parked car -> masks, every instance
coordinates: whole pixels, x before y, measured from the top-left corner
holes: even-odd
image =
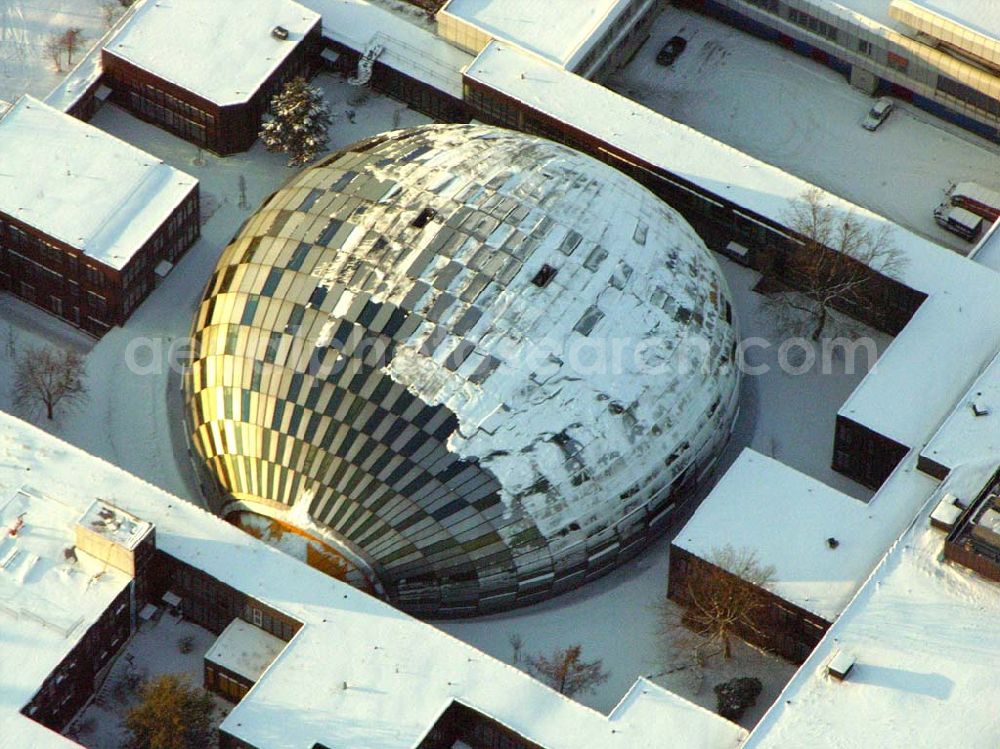
[[[894,104],[892,100],[886,97],[882,97],[876,101],[862,122],[863,127],[870,131],[875,131],[889,116],[894,108]]]
[[[677,36],[672,36],[657,53],[656,60],[657,63],[664,66],[670,66],[685,49],[687,42],[683,37]]]

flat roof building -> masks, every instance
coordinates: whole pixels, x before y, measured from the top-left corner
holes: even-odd
[[[872,95],[891,95],[997,142],[1000,138],[1000,76],[1000,16],[995,3],[970,0],[694,0],[694,7],[747,31],[823,63],[843,74],[856,87]]]
[[[1000,633],[994,625],[1000,615],[1000,588],[959,567],[942,562],[943,533],[929,524],[928,516],[940,499],[950,494],[963,497],[974,496],[996,470],[996,463],[966,463],[935,491],[910,528],[891,549],[826,636],[757,725],[745,745],[746,749],[783,749],[790,747],[865,749],[872,747],[938,747],[959,744],[970,749],[991,749],[997,746],[1000,726],[992,706],[998,695],[996,673],[1000,655]],[[839,653],[854,665],[841,681],[832,671]]]
[[[556,0],[540,3],[533,0],[450,0],[437,14],[439,34],[457,46],[477,55],[493,40],[509,42],[587,78],[599,78],[611,71],[629,57],[649,37],[649,27],[662,8],[655,0]]]
[[[73,704],[62,709],[68,676],[79,653],[106,650],[109,661],[129,636],[132,615],[148,601],[177,600],[186,619],[222,636],[208,659],[257,680],[242,698],[220,725],[220,746],[229,749],[329,746],[341,749],[438,749],[462,744],[534,749],[655,749],[668,739],[687,749],[735,749],[746,736],[745,730],[642,679],[607,716],[560,695],[524,673],[286,555],[186,501],[170,495],[7,414],[0,414],[0,439],[7,447],[0,473],[0,523],[4,535],[24,516],[17,538],[5,537],[0,550],[0,659],[0,728],[5,746],[62,749],[77,745],[59,732],[93,688],[92,672],[73,676]],[[133,587],[131,576],[90,561],[81,552],[74,562],[64,550],[73,547],[74,527],[80,517],[112,524],[104,536],[128,541],[136,536],[121,520],[125,513],[150,527],[141,537],[155,540],[155,554],[137,573],[151,582]],[[103,505],[90,509],[95,495],[107,498]],[[3,565],[12,549],[21,553]]]
[[[155,267],[162,261],[175,262],[199,236],[198,181],[135,147],[27,95],[0,118],[0,151],[3,155],[0,173],[0,286],[98,336],[127,318],[155,283]]]
[[[23,734],[9,726],[17,718],[8,711],[23,709],[28,717],[35,717],[50,726],[69,720],[90,695],[96,673],[108,663],[130,634],[128,601],[134,578],[76,545],[75,533],[82,522],[80,506],[29,488],[4,481],[0,494],[0,672],[4,695],[0,731],[9,746],[47,746],[45,740],[34,737],[34,728]]]
[[[115,91],[113,99],[141,117],[222,155],[248,149],[257,138],[261,120],[273,95],[284,81],[307,72],[320,38],[320,15],[292,0],[241,0],[235,17],[233,5],[222,2],[203,3],[196,0],[173,0],[169,3],[145,0],[103,47],[102,56],[105,83]]]

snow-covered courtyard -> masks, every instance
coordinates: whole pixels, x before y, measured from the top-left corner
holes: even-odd
[[[871,210],[956,251],[967,253],[972,245],[936,226],[932,213],[951,183],[970,180],[994,189],[1000,188],[1000,155],[995,145],[896,99],[896,110],[875,133],[862,129],[860,122],[874,101],[833,70],[708,17],[669,5],[653,25],[652,35],[628,66],[608,80],[608,87],[663,114]],[[686,50],[671,67],[659,66],[654,59],[664,41],[675,34],[688,39]]]
[[[119,749],[126,744],[128,732],[124,725],[125,713],[137,702],[136,689],[143,682],[165,675],[181,675],[193,686],[203,686],[204,656],[217,638],[208,630],[169,613],[163,613],[158,620],[145,623],[127,643],[113,664],[102,686],[85,708],[79,712],[65,733],[88,749]],[[214,715],[215,725],[220,724],[233,706],[220,697],[213,695],[216,710]]]
[[[53,61],[46,51],[46,44],[54,34],[61,34],[70,28],[80,28],[83,38],[83,46],[73,54],[73,64],[79,61],[107,29],[102,8],[105,0],[0,0],[0,101],[12,102],[25,93],[42,98],[58,84],[72,66],[64,54],[61,62],[62,70],[57,70]]]

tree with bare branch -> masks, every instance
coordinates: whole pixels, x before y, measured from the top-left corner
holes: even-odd
[[[681,606],[665,600],[661,610],[661,633],[669,649],[691,653],[698,664],[703,664],[708,658],[721,653],[726,660],[732,659],[732,641],[752,633],[761,634],[760,619],[768,603],[761,592],[773,578],[774,568],[760,563],[754,550],[727,546],[711,550],[705,562],[691,564],[684,580],[671,593]]]
[[[104,0],[100,7],[105,29],[111,29],[123,13],[122,4],[116,0]]]
[[[51,61],[56,72],[62,72],[62,62],[63,42],[61,34],[53,33],[46,40],[44,44],[44,54]]]
[[[550,655],[539,654],[527,657],[526,661],[529,673],[546,683],[561,694],[571,697],[579,693],[592,691],[607,680],[609,675],[603,668],[603,663],[600,659],[589,662],[582,660],[582,645],[576,644],[565,648],[557,649]]]
[[[62,47],[67,52],[67,62],[71,67],[73,63],[73,56],[76,51],[82,48],[87,40],[80,27],[69,27],[63,34],[61,38]]]
[[[876,273],[891,278],[898,277],[905,260],[894,243],[888,224],[876,225],[859,217],[852,211],[842,211],[825,202],[823,193],[814,187],[792,202],[786,216],[786,225],[802,237],[802,243],[776,260],[772,269],[777,279],[787,285],[768,295],[765,304],[775,315],[782,327],[794,335],[806,335],[813,340],[819,340],[836,309],[870,310],[876,304],[869,293]]]
[[[59,350],[46,346],[32,346],[26,348],[15,364],[12,393],[13,404],[17,408],[32,415],[44,409],[48,419],[52,420],[58,407],[71,407],[85,400],[88,391],[84,382],[85,370],[84,357],[72,350]]]

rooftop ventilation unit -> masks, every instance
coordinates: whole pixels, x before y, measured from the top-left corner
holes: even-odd
[[[275,26],[271,32],[271,36],[279,40],[287,40],[289,36],[289,31],[285,27],[279,26]]]
[[[855,665],[855,658],[839,650],[830,661],[827,666],[827,671],[830,676],[840,681],[845,680]]]
[[[947,493],[940,501],[930,515],[930,525],[946,532],[950,532],[961,515],[963,508],[961,501],[952,493]]]

